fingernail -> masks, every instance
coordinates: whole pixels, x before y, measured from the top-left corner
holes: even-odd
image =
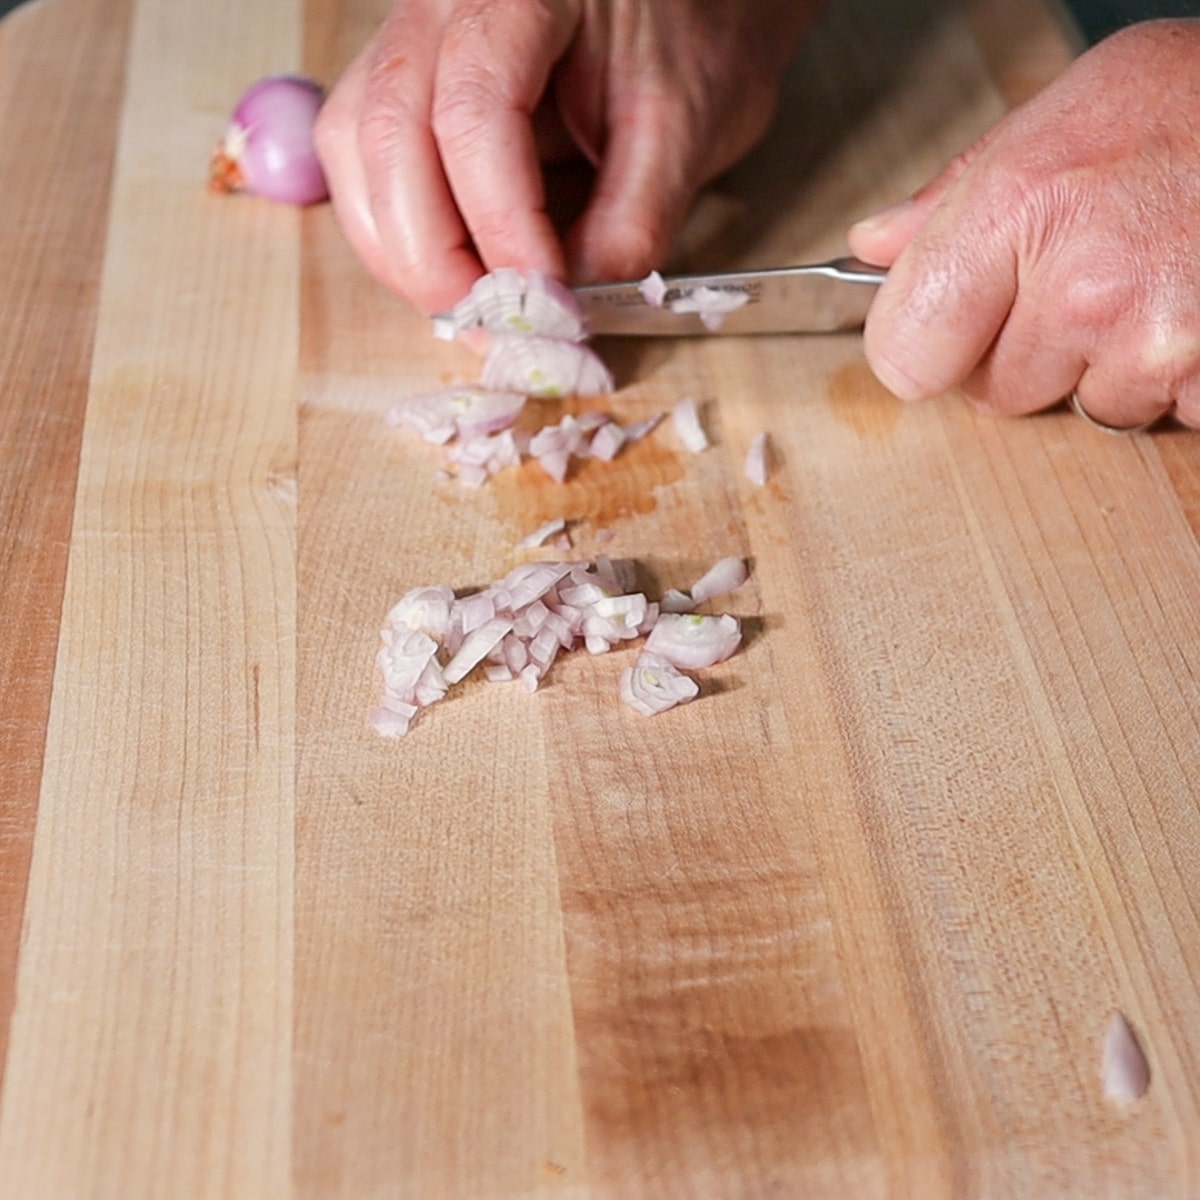
[[[851,228],[872,234],[888,224],[911,208],[914,201],[910,198],[880,210],[854,223]]]

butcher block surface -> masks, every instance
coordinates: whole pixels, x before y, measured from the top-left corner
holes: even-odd
[[[0,380],[0,1193],[15,1200],[244,1198],[680,1200],[737,1198],[1196,1197],[1200,1176],[1200,440],[1182,429],[1108,438],[1061,409],[1020,421],[981,416],[957,396],[905,406],[872,381],[857,335],[601,343],[619,386],[612,397],[540,406],[540,416],[599,406],[630,423],[694,397],[714,445],[691,454],[668,423],[611,462],[580,463],[560,486],[531,463],[475,490],[437,477],[440,450],[385,424],[388,406],[409,393],[475,377],[477,361],[373,281],[350,252],[327,205],[303,212],[205,191],[206,158],[243,86],[266,72],[301,69],[331,81],[379,19],[379,0],[39,0],[0,23]],[[802,262],[839,253],[849,221],[900,197],[1071,60],[1074,35],[1036,0],[835,0],[796,67],[768,141],[700,201],[675,257],[691,269]],[[710,607],[743,620],[744,649],[702,675],[699,700],[650,720],[620,704],[616,681],[635,651],[561,657],[538,692],[470,679],[394,741],[370,728],[379,630],[390,604],[419,583],[476,589],[533,557],[634,559],[646,589],[685,588],[721,555],[747,559],[750,581]],[[1151,1066],[1148,1092],[1129,1104],[1104,1097],[1100,1048],[1111,1014],[1124,1013]],[[568,519],[571,549],[520,550],[519,538],[555,516]],[[761,430],[773,444],[767,485],[745,478],[744,453]],[[568,171],[551,181],[556,205],[569,209],[580,180]]]

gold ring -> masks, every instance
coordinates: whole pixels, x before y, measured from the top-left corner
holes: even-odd
[[[1097,419],[1084,408],[1079,399],[1077,391],[1073,390],[1068,399],[1071,409],[1089,425],[1098,430],[1111,435],[1125,436],[1137,434],[1147,431],[1158,424],[1163,416],[1156,417],[1149,421],[1133,426],[1121,427],[1108,424]]]

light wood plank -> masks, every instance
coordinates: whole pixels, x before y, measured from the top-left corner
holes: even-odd
[[[0,1128],[0,1175],[13,1195],[270,1197],[288,1192],[294,663],[294,495],[298,242],[295,215],[206,195],[202,181],[208,152],[245,80],[297,58],[299,29],[295,10],[216,4],[199,9],[145,0],[133,23],[58,657]]]
[[[15,971],[42,767],[88,375],[124,54],[125,4],[50,3],[9,15],[0,25],[0,179],[21,184],[7,189],[0,239],[4,284],[0,297],[0,574],[0,797],[0,1071],[5,1058],[9,1021],[15,1000]],[[75,120],[81,107],[95,114],[95,123]]]

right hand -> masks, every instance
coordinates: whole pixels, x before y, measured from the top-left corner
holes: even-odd
[[[746,153],[763,134],[774,111],[780,76],[821,0],[396,0],[389,16],[333,89],[318,120],[317,143],[341,226],[361,259],[385,285],[427,313],[451,306],[482,273],[500,266],[538,269],[573,282],[639,277],[662,262],[699,188]],[[539,160],[540,132],[563,129],[597,168],[593,191],[564,246],[545,211],[545,188]]]

